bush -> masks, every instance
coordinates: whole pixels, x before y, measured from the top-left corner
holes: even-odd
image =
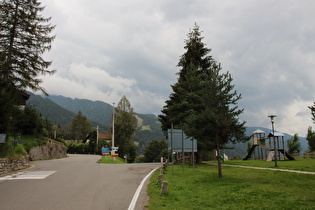
[[[27,155],[28,154],[23,145],[19,144],[15,147],[15,151],[16,155],[20,156],[25,155]]]
[[[21,141],[24,142],[24,147],[27,152],[29,152],[32,147],[40,146],[45,144],[47,142],[48,138],[41,137],[37,138],[29,137],[23,137]]]
[[[88,143],[71,143],[66,147],[68,147],[68,151],[67,152],[71,154],[89,154],[94,153],[94,148]]]
[[[8,142],[4,144],[0,144],[0,158],[10,157],[14,157],[15,155],[15,153],[13,145],[12,146],[11,142]]]

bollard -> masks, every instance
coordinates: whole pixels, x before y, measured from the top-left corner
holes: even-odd
[[[168,166],[169,164],[169,160],[168,159],[165,161],[165,165]]]
[[[158,179],[158,184],[162,184],[163,180],[163,174],[159,174]]]
[[[163,181],[162,184],[160,192],[162,194],[166,194],[167,193],[167,189],[168,183],[167,181]]]
[[[163,170],[165,170],[167,165],[165,164],[167,163],[163,163],[163,168],[162,166]]]
[[[161,167],[160,174],[164,174],[164,169],[162,168]]]

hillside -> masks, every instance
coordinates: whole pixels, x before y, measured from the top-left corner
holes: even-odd
[[[74,113],[78,113],[80,111],[91,121],[103,127],[109,128],[111,125],[112,118],[113,108],[110,104],[99,101],[93,101],[85,99],[76,99],[78,98],[73,99],[68,97],[51,95],[52,96],[48,96],[48,100],[49,99],[60,106],[61,107]]]
[[[51,123],[55,125],[59,125],[64,129],[70,124],[75,115],[75,113],[61,107],[49,99],[47,98],[42,97],[38,95],[34,95],[34,94],[29,92],[27,93],[31,96],[30,97],[26,104],[28,106],[34,106],[39,113],[44,117],[48,119]]]

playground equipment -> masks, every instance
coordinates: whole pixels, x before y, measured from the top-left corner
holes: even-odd
[[[243,160],[247,160],[251,158],[253,155],[253,159],[259,160],[263,160],[272,161],[275,157],[275,150],[277,155],[277,159],[279,160],[287,158],[290,160],[296,160],[289,154],[288,154],[284,148],[284,134],[280,132],[274,132],[274,137],[272,132],[267,137],[265,132],[259,129],[258,129],[252,133],[253,144],[250,149],[247,155]],[[276,141],[274,145],[273,141]],[[276,148],[273,146],[276,145]]]

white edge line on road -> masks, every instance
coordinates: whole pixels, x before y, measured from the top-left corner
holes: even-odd
[[[154,171],[158,169],[159,168],[156,168],[152,170],[142,181],[138,187],[129,206],[128,210],[134,210],[135,206],[137,201],[142,188],[146,180]]]

